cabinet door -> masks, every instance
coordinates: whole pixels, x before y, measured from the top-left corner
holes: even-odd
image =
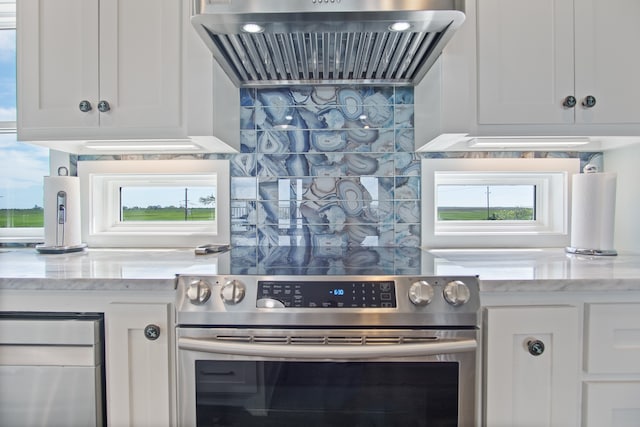
[[[636,0],[581,0],[575,2],[576,24],[576,46],[575,50],[576,64],[576,95],[579,105],[576,109],[576,122],[583,123],[621,124],[640,122],[640,86],[637,81],[640,74],[640,57],[637,53],[640,36],[640,27],[638,23],[640,16],[640,3]],[[591,108],[584,108],[580,104],[588,94],[595,97],[597,103]]]
[[[604,303],[592,304],[586,304],[585,325],[586,329],[585,358],[585,370],[592,374],[622,374],[635,375],[640,374],[640,303],[618,303],[612,304]]]
[[[17,4],[18,60],[18,125],[20,139],[24,139],[23,134],[31,137],[42,128],[56,129],[67,128],[83,132],[98,126],[98,114],[94,104],[92,111],[82,112],[79,107],[81,100],[87,100],[93,104],[98,97],[98,0],[19,0]]]
[[[100,115],[100,124],[105,135],[140,137],[180,137],[179,129],[182,125],[181,85],[182,47],[182,2],[178,0],[100,0],[100,99],[108,102],[111,108],[108,112]]]
[[[478,83],[478,120],[480,124],[562,124],[574,122],[574,108],[563,108],[563,98],[574,94],[573,31],[573,0],[480,0],[477,5]]]
[[[183,38],[182,30],[183,2],[179,0],[22,0],[18,2],[18,135],[20,140],[110,139],[151,138],[184,138],[186,134],[182,101]],[[87,101],[92,107],[84,113],[79,107],[80,101]],[[109,105],[108,111],[101,111],[98,104],[105,100]]]
[[[105,315],[106,333],[107,418],[110,426],[142,426],[157,427],[173,425],[172,419],[173,409],[172,376],[169,319],[169,304],[136,304],[116,303],[111,305]],[[160,332],[158,339],[151,340],[145,336],[145,328],[149,325],[159,326]]]
[[[559,427],[576,426],[578,422],[578,399],[579,393],[578,368],[579,356],[578,333],[578,313],[574,307],[559,306],[553,307],[491,307],[486,309],[485,328],[485,418],[487,426],[498,427],[532,427],[555,426]],[[545,346],[540,355],[533,355],[527,343],[537,340]]]
[[[620,382],[590,382],[585,384],[584,389],[583,407],[585,412],[583,426],[586,427],[599,427],[603,426],[618,427],[629,427],[638,425],[640,418],[640,382]]]

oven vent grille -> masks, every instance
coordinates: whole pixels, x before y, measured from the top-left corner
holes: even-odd
[[[397,344],[404,344],[430,342],[440,339],[434,336],[416,337],[411,337],[396,335],[382,336],[342,335],[236,335],[218,335],[215,339],[221,341],[244,342],[250,343],[273,344],[282,344],[327,345],[374,345]]]

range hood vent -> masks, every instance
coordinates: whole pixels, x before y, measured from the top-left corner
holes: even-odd
[[[450,0],[294,0],[196,0],[192,23],[228,76],[237,87],[284,86],[300,84],[353,84],[414,85],[420,81],[439,56],[443,48],[464,20],[464,15],[456,5],[458,1]],[[394,23],[402,23],[408,28],[403,30],[392,29]],[[246,32],[246,24],[253,25],[257,32]]]

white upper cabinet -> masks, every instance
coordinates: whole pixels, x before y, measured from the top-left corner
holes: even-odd
[[[609,134],[626,135],[629,128],[620,127],[593,128],[589,125],[639,124],[640,120],[640,86],[636,82],[640,72],[640,56],[634,55],[640,35],[640,3],[636,0],[539,0],[482,0],[477,2],[478,110],[477,116],[480,134],[484,125],[574,125],[554,128],[562,134]]]
[[[17,4],[18,57],[18,139],[58,150],[80,154],[118,154],[128,152],[237,152],[240,146],[239,103],[239,90],[215,85],[213,57],[190,24],[190,2],[182,0],[20,0]],[[214,91],[219,99],[225,99],[224,108],[215,111],[213,103]]]
[[[615,124],[640,123],[640,86],[637,81],[640,74],[640,57],[637,53],[640,39],[640,3],[636,0],[575,0],[576,39],[575,54],[576,60],[575,91],[579,104],[583,103],[588,96],[593,96],[597,103],[591,108],[576,108],[576,122],[581,123],[610,123]]]
[[[416,114],[415,121],[416,149],[422,151],[449,151],[481,150],[489,143],[500,149],[549,149],[549,137],[565,137],[565,140],[554,138],[555,149],[575,148],[571,143],[587,141],[588,145],[579,145],[580,151],[600,151],[640,142],[640,86],[636,82],[640,72],[640,55],[634,55],[640,36],[640,2],[636,0],[465,0],[467,19],[448,45],[439,60],[415,91]]]
[[[574,109],[564,108],[562,102],[565,97],[574,95],[573,32],[573,0],[543,0],[539,1],[517,0],[481,0],[478,4],[478,91],[479,103],[478,120],[479,124],[526,123],[573,123]]]
[[[178,0],[19,0],[18,5],[18,131],[20,140],[43,139],[78,139],[179,137],[185,135],[182,113],[181,75],[182,59],[182,2]]]

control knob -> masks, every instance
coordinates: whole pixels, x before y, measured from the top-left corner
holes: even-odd
[[[434,294],[434,289],[426,280],[422,280],[412,283],[408,292],[408,296],[411,303],[417,306],[423,306],[427,305],[432,301]]]
[[[470,290],[464,282],[458,280],[454,280],[447,283],[444,288],[443,295],[446,301],[451,305],[455,306],[459,306],[464,304],[469,301],[470,297]]]
[[[197,305],[201,305],[205,303],[210,298],[211,294],[211,287],[206,281],[202,280],[193,280],[189,285],[186,292],[187,297],[192,304]]]
[[[222,286],[220,292],[220,296],[223,302],[226,304],[234,305],[242,301],[245,295],[245,287],[240,281],[236,280],[231,280]]]

